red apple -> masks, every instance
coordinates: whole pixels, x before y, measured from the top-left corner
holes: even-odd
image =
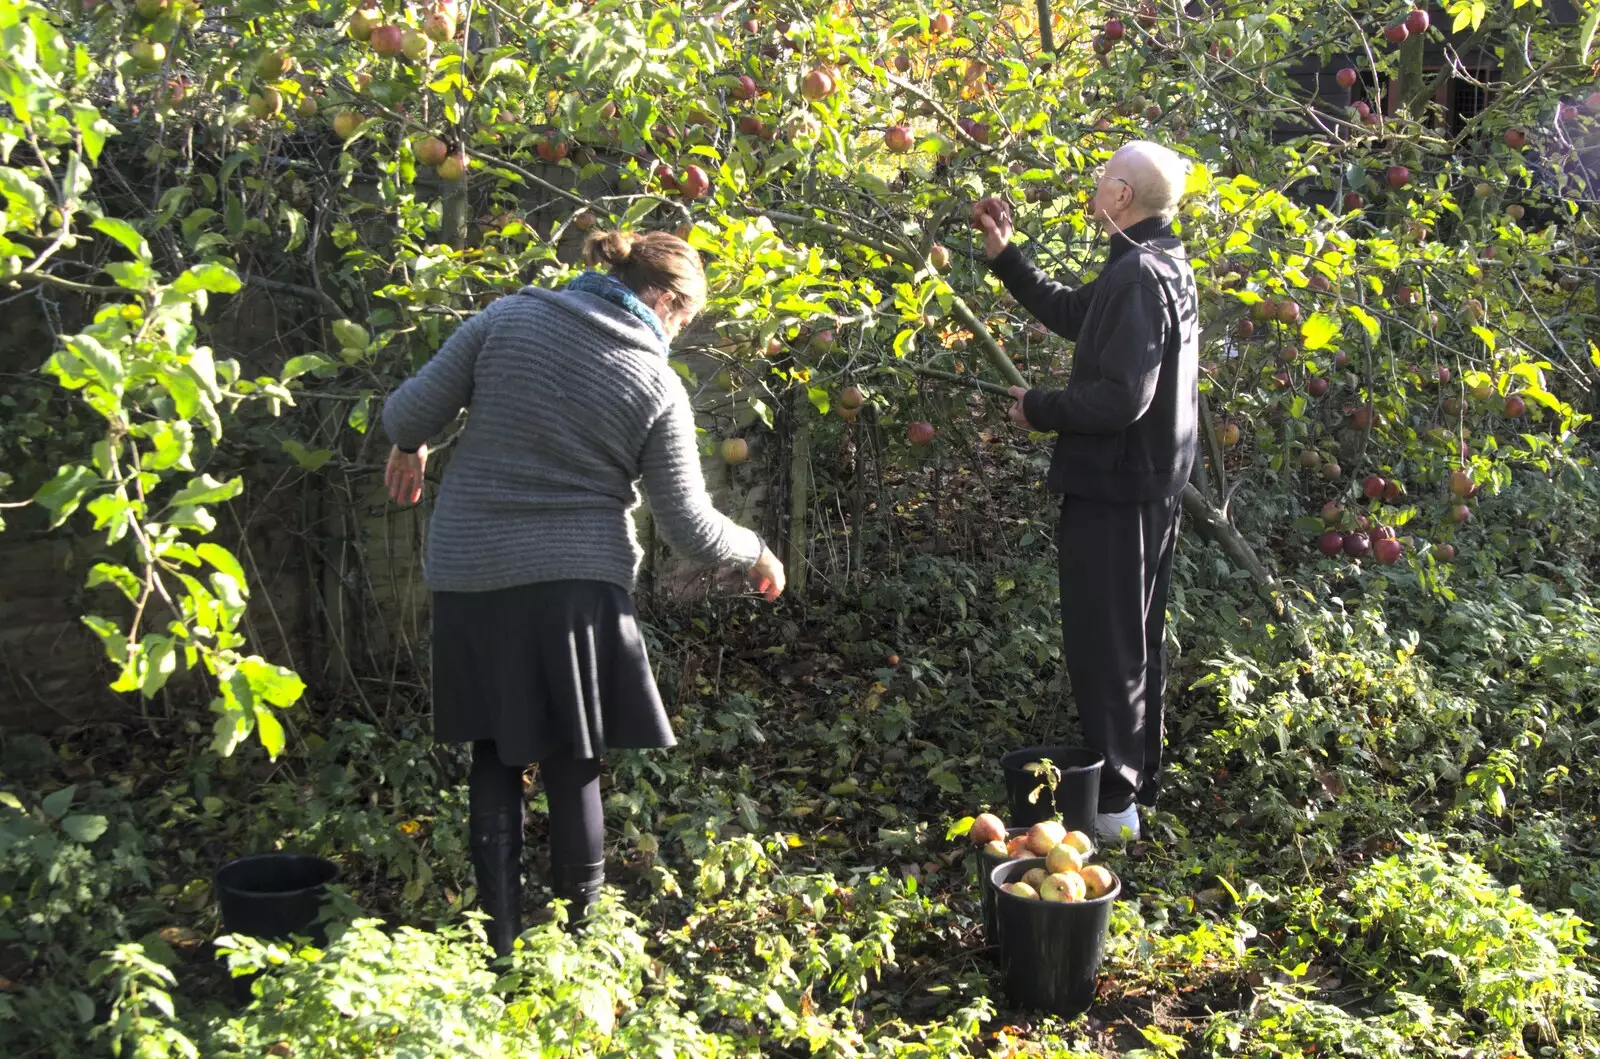
[[[1410,34],[1406,24],[1402,22],[1386,27],[1382,34],[1388,42],[1395,44],[1405,43]]]
[[[1317,398],[1322,397],[1327,391],[1329,387],[1329,381],[1324,377],[1319,376],[1311,379],[1307,385],[1307,390],[1310,396]]]
[[[1520,221],[1525,214],[1525,209],[1521,204],[1513,203],[1506,207],[1506,215],[1513,221]]]
[[[1363,480],[1362,487],[1363,494],[1369,499],[1376,499],[1382,495],[1387,484],[1382,477],[1375,475],[1370,475]]]
[[[1428,10],[1421,8],[1411,10],[1404,23],[1410,34],[1424,34],[1430,26],[1430,16]]]
[[[1511,128],[1506,130],[1504,137],[1504,141],[1507,146],[1515,150],[1520,150],[1526,143],[1526,134],[1521,128]]]
[[[1365,101],[1359,101],[1352,105],[1360,119],[1365,120],[1371,117],[1373,113],[1371,106]]]
[[[1451,507],[1449,515],[1451,521],[1460,524],[1464,524],[1471,520],[1471,509],[1466,503],[1460,503]]]
[[[1365,431],[1373,424],[1373,416],[1370,408],[1363,406],[1354,409],[1351,413],[1351,425],[1355,430]]]
[[[912,445],[923,446],[932,442],[936,434],[935,428],[931,424],[920,420],[909,425],[907,432],[908,439]]]
[[[885,146],[891,153],[902,154],[910,152],[914,145],[914,138],[909,128],[904,125],[894,125],[887,130],[884,137]]]
[[[1246,341],[1252,338],[1255,332],[1254,323],[1249,319],[1241,319],[1237,324],[1235,329],[1236,337]]]
[[[351,38],[363,42],[369,41],[372,32],[382,21],[382,11],[375,6],[360,8],[351,16],[347,31]]]
[[[947,35],[953,31],[953,18],[949,13],[939,12],[930,21],[930,30],[937,35]]]
[[[399,25],[382,25],[373,29],[369,38],[369,44],[376,53],[386,56],[400,55],[404,50],[405,40],[405,31]]]
[[[469,165],[469,161],[465,153],[457,152],[446,157],[438,166],[436,170],[437,174],[440,179],[452,182],[459,181],[467,172]]]
[[[1366,556],[1369,552],[1371,547],[1370,540],[1367,534],[1359,531],[1354,531],[1344,535],[1343,542],[1343,550],[1350,558],[1360,558]]]
[[[1437,370],[1437,380],[1441,385],[1448,384],[1453,376],[1449,367],[1441,365]]]
[[[1517,395],[1511,395],[1504,401],[1503,412],[1507,418],[1519,418],[1525,414],[1526,410],[1524,399]]]
[[[983,845],[993,841],[1004,841],[1007,836],[1004,822],[997,815],[985,813],[976,817],[968,833],[969,838],[975,845]]]
[[[1403,484],[1394,480],[1390,480],[1385,483],[1383,491],[1383,499],[1387,502],[1393,503],[1403,497],[1405,493],[1405,488]]]
[[[1114,42],[1122,40],[1125,35],[1125,28],[1123,23],[1117,19],[1111,19],[1105,25],[1102,32],[1105,39]]]
[[[1356,192],[1350,191],[1345,194],[1344,199],[1344,205],[1346,209],[1352,211],[1360,209],[1364,206],[1364,200],[1362,196]]]
[[[416,143],[414,150],[417,161],[424,165],[431,166],[437,166],[442,163],[449,153],[448,145],[442,140],[437,137],[429,136]]]
[[[819,68],[811,70],[803,76],[801,88],[802,93],[808,100],[820,100],[832,94],[836,88],[833,76],[826,71]]]
[[[1457,551],[1453,544],[1446,542],[1437,546],[1436,553],[1439,560],[1443,562],[1452,562],[1456,557]]]
[[[730,93],[735,100],[742,101],[748,101],[756,98],[759,90],[757,85],[753,78],[747,75],[741,75],[737,80],[735,86],[731,89]]]
[[[1286,324],[1295,324],[1301,319],[1301,311],[1298,304],[1288,299],[1276,305],[1276,315],[1278,320]]]
[[[1327,480],[1332,481],[1338,480],[1342,475],[1342,467],[1335,461],[1331,460],[1323,465],[1322,470],[1323,477]]]
[[[896,71],[902,73],[908,72],[912,66],[912,61],[909,55],[905,53],[900,53],[895,56],[893,61]]]
[[[1397,166],[1388,167],[1386,174],[1387,183],[1393,188],[1397,189],[1405,187],[1410,181],[1410,171],[1406,166]]]
[[[455,36],[456,28],[455,19],[436,11],[425,18],[423,26],[425,34],[434,41],[443,43],[450,40]]]
[[[951,261],[951,254],[947,247],[941,244],[935,244],[931,249],[929,255],[929,262],[936,271],[944,272],[949,268]]]
[[[738,131],[743,135],[760,137],[766,130],[766,125],[760,118],[749,115],[739,117],[737,124]]]
[[[1338,71],[1336,78],[1337,83],[1342,87],[1348,89],[1354,86],[1359,79],[1359,73],[1353,68],[1347,67]]]
[[[1384,538],[1374,542],[1373,551],[1374,556],[1380,564],[1388,566],[1395,565],[1401,557],[1404,547],[1398,539]]]
[[[1319,550],[1324,556],[1332,557],[1340,554],[1344,546],[1344,534],[1335,529],[1329,529],[1322,533],[1318,539]]]
[[[1348,366],[1349,362],[1349,356],[1345,351],[1339,351],[1334,358],[1334,367],[1339,370],[1342,370]]]

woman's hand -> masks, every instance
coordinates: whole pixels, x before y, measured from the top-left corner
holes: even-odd
[[[419,501],[422,493],[427,456],[427,447],[424,443],[415,453],[404,453],[397,447],[392,447],[385,473],[385,483],[391,497],[397,504],[414,504]]]
[[[786,576],[783,564],[769,549],[764,548],[761,556],[756,563],[747,573],[747,577],[768,602],[775,602],[782,593],[786,584]]]

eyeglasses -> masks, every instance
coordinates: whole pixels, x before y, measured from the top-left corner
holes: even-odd
[[[1106,179],[1105,165],[1101,165],[1094,168],[1091,172],[1095,182],[1097,189],[1099,184]],[[1124,178],[1113,176],[1109,178],[1118,181],[1127,186],[1131,193],[1134,189],[1132,184]]]

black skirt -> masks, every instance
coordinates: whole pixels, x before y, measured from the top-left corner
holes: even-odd
[[[593,579],[535,583],[487,592],[434,592],[433,599],[432,675],[435,738],[442,743],[494,739],[501,760],[508,765],[527,764],[560,754],[588,760],[614,748],[666,748],[676,742],[653,677],[630,594],[619,585]]]

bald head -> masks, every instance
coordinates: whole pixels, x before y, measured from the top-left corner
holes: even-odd
[[[1106,175],[1125,181],[1132,191],[1132,203],[1128,210],[1128,222],[1148,217],[1156,217],[1169,222],[1175,215],[1184,192],[1191,163],[1167,147],[1148,141],[1133,141],[1121,147],[1106,166]]]

